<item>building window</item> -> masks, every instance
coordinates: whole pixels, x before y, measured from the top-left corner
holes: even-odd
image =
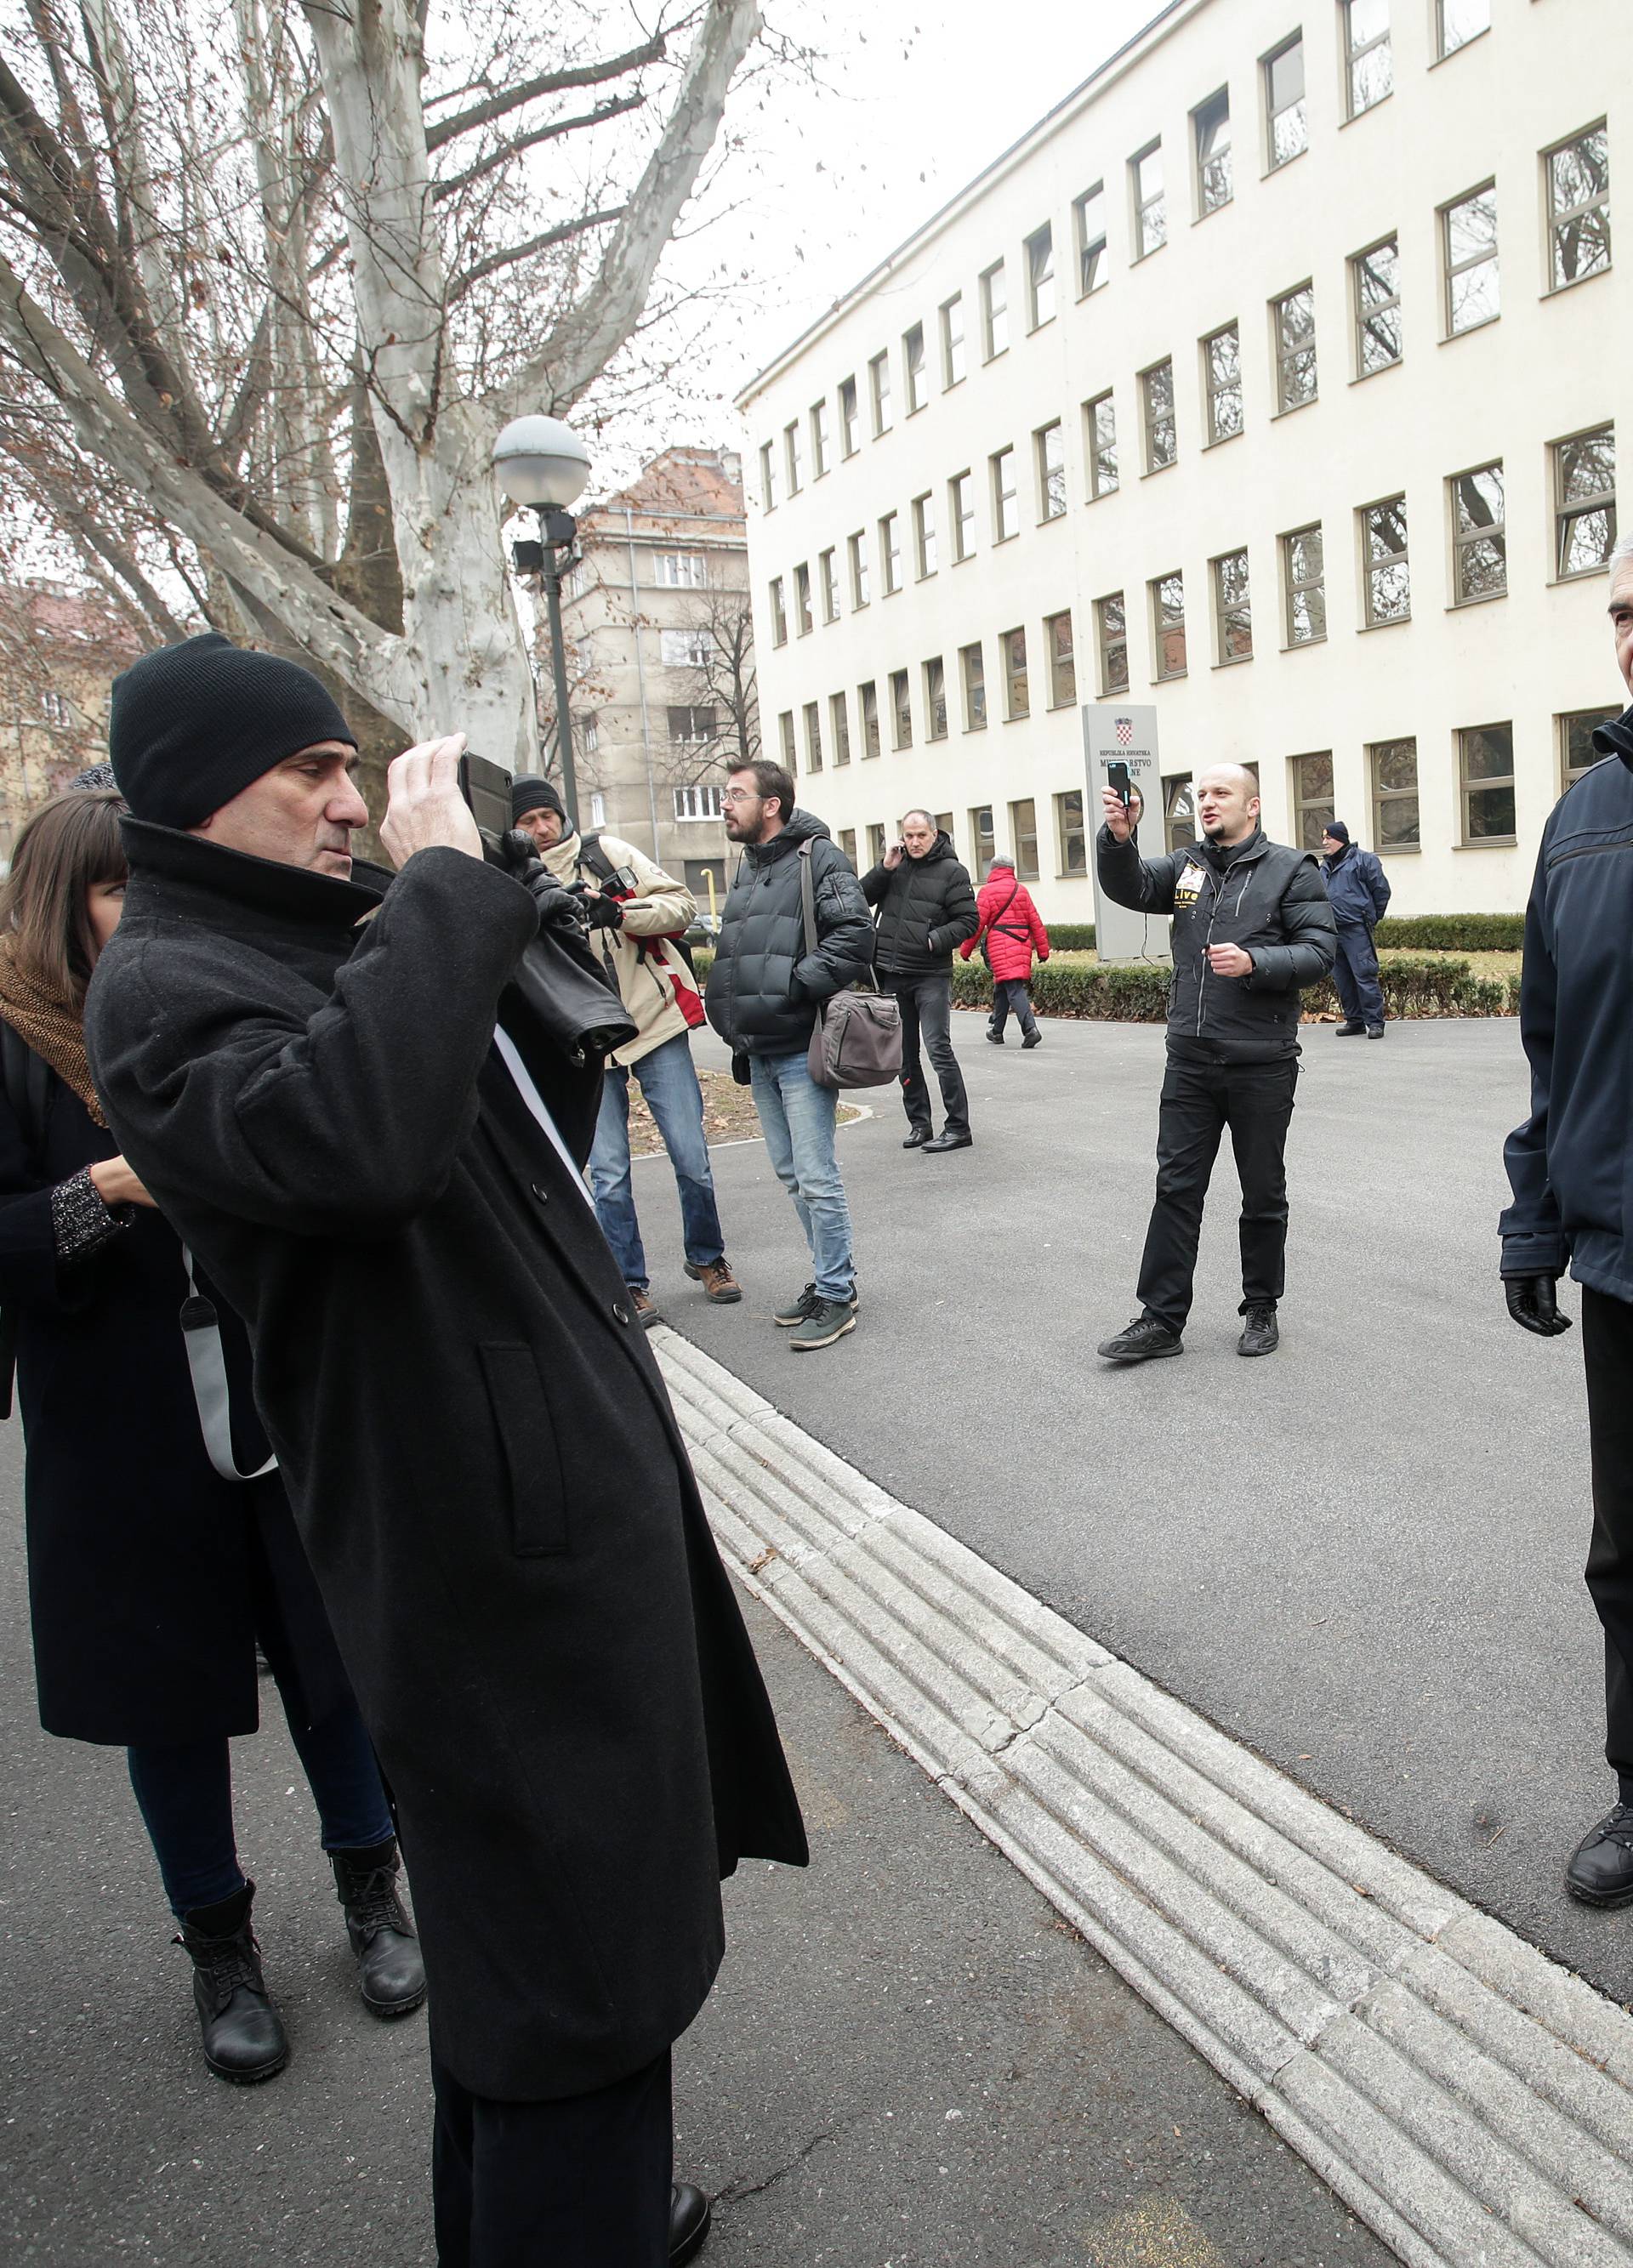
[[[1090,495],[1097,498],[1116,490],[1119,485],[1118,454],[1113,394],[1109,390],[1084,404],[1085,434]]]
[[[1136,259],[1143,258],[1164,245],[1166,239],[1166,207],[1160,138],[1129,160],[1129,173],[1134,208]]]
[[[1197,840],[1195,802],[1193,775],[1188,774],[1171,777],[1163,783],[1165,849],[1171,851],[1190,846]]]
[[[824,622],[830,623],[838,620],[840,613],[840,600],[839,577],[834,549],[831,548],[818,555]]]
[[[888,350],[872,358],[868,364],[869,381],[874,436],[877,438],[891,429],[892,418],[890,372]]]
[[[959,657],[964,711],[964,731],[969,732],[985,729],[987,720],[982,644],[979,642],[962,648]]]
[[[1074,790],[1053,797],[1060,875],[1063,878],[1080,877],[1087,873],[1087,862],[1083,790]]]
[[[962,294],[957,293],[941,306],[940,320],[944,390],[950,388],[962,381],[965,374],[965,347]]]
[[[880,723],[876,681],[868,680],[859,686],[859,709],[863,760],[877,757],[881,752]]]
[[[759,452],[762,510],[767,513],[774,509],[776,502],[774,454],[772,443],[768,442],[762,445]]]
[[[1183,576],[1177,572],[1153,580],[1148,586],[1150,594],[1156,660],[1156,675],[1160,681],[1186,675],[1186,659]]]
[[[1067,510],[1067,486],[1061,422],[1057,419],[1036,431],[1033,437],[1038,492],[1038,511],[1040,522],[1063,516]]]
[[[659,587],[700,589],[706,585],[706,562],[704,555],[698,553],[657,554],[654,558],[654,579]]]
[[[1031,799],[1011,802],[1009,807],[1011,834],[1017,878],[1023,880],[1037,879],[1039,873],[1035,802]]]
[[[984,359],[989,360],[1008,350],[1007,289],[1005,262],[1000,261],[982,274],[979,279],[981,300]]]
[[[1095,601],[1101,695],[1105,696],[1128,692],[1130,683],[1128,661],[1125,595],[1120,591]]]
[[[1243,431],[1243,405],[1238,326],[1233,321],[1202,341],[1208,437],[1210,445],[1235,436]]]
[[[901,587],[901,551],[899,514],[894,512],[883,516],[877,524],[882,573],[882,590],[884,596],[896,593]]]
[[[854,456],[860,446],[858,394],[857,382],[854,377],[848,377],[840,382],[838,391],[841,452],[845,458]]]
[[[1233,190],[1230,107],[1228,90],[1223,89],[1193,113],[1193,143],[1195,154],[1197,206],[1199,216],[1205,217],[1231,201]]]
[[[933,498],[928,491],[913,500],[912,506],[917,578],[924,579],[935,574],[937,567],[937,545]]]
[[[1324,549],[1322,527],[1318,523],[1288,534],[1282,538],[1285,612],[1286,644],[1289,647],[1321,641],[1326,635],[1324,578]]]
[[[1170,358],[1142,372],[1140,379],[1145,436],[1146,469],[1149,473],[1169,467],[1178,460],[1172,364]]]
[[[797,773],[794,718],[792,711],[780,713],[779,719],[780,741],[783,763],[791,775]]]
[[[1013,447],[1008,447],[992,455],[990,466],[994,542],[1001,542],[1018,534],[1019,522]]]
[[[902,342],[905,392],[908,414],[912,415],[924,407],[926,399],[926,353],[923,324],[914,324],[904,334]]]
[[[857,862],[857,837],[856,829],[840,829],[839,839],[841,850],[854,872]]]
[[[1073,208],[1078,265],[1079,297],[1084,297],[1108,281],[1105,202],[1103,182],[1097,182],[1075,200]]]
[[[1053,320],[1055,312],[1055,283],[1052,224],[1046,223],[1024,240],[1028,303],[1029,328],[1035,329]]]
[[[795,622],[798,634],[802,636],[809,634],[813,627],[810,573],[809,564],[802,563],[794,569]],[[664,632],[664,637],[677,634]]]
[[[1294,821],[1294,843],[1298,848],[1319,852],[1326,829],[1335,816],[1333,764],[1331,752],[1298,755],[1290,763]]]
[[[1075,705],[1076,698],[1074,629],[1072,613],[1068,609],[1046,619],[1043,624],[1050,671],[1050,706],[1055,708]]]
[[[781,646],[787,643],[788,633],[782,578],[772,578],[769,587],[769,596],[773,645]]]
[[[950,480],[948,485],[950,529],[955,563],[968,558],[976,548],[975,519],[976,511],[973,497],[972,474],[966,470]]]
[[[1030,693],[1025,632],[1023,627],[1001,634],[1000,641],[1004,669],[1007,721],[1015,721],[1026,718],[1030,712]]]
[[[1380,854],[1419,849],[1421,843],[1416,740],[1411,737],[1372,744],[1368,750],[1372,793],[1373,839]]]
[[[1353,120],[1391,94],[1393,85],[1388,0],[1343,0],[1348,115]]]
[[[1555,719],[1558,740],[1562,792],[1602,759],[1592,743],[1592,733],[1598,726],[1615,722],[1620,712],[1615,708],[1600,708],[1560,715]]]
[[[983,878],[995,854],[995,837],[993,806],[971,807],[968,815],[970,837],[974,871],[978,879]]]
[[[1406,621],[1411,615],[1407,514],[1404,497],[1396,497],[1364,508],[1360,513],[1365,588],[1365,616],[1368,626],[1380,626]]]
[[[883,860],[885,848],[886,830],[882,822],[868,825],[867,833],[870,865],[876,865]]]
[[[844,692],[838,692],[830,696],[830,729],[833,765],[836,770],[849,765],[851,756],[847,703]]]
[[[1557,290],[1601,271],[1610,266],[1609,162],[1607,125],[1601,122],[1546,153],[1552,286]]]
[[[1607,425],[1553,445],[1555,534],[1555,573],[1561,579],[1597,571],[1607,563],[1616,538],[1617,519],[1615,491],[1615,428]]]
[[[1443,59],[1490,28],[1490,0],[1437,0],[1437,54]]]
[[[669,744],[674,747],[696,747],[706,746],[716,738],[718,728],[717,712],[713,706],[696,706],[669,705],[667,711]]]
[[[791,497],[799,491],[802,484],[802,444],[800,424],[796,419],[785,428],[785,446],[788,494]]]
[[[813,479],[822,478],[829,468],[829,444],[828,406],[825,399],[811,406],[809,414]]]
[[[1505,512],[1504,470],[1500,460],[1454,477],[1450,482],[1454,560],[1454,603],[1461,604],[1502,594],[1506,591]]]
[[[909,674],[905,669],[890,673],[889,686],[892,717],[893,748],[898,750],[911,748],[913,740]]]
[[[853,610],[865,608],[869,603],[868,566],[864,531],[856,531],[847,540],[852,593]]]
[[[1516,839],[1516,805],[1511,722],[1460,730],[1458,734],[1463,843],[1467,845]]]
[[[1489,182],[1442,210],[1445,301],[1445,326],[1448,335],[1458,335],[1496,318],[1501,313],[1495,185]]]
[[[819,702],[812,701],[803,705],[803,721],[807,770],[813,774],[823,770],[823,755]]]
[[[1267,164],[1270,170],[1277,169],[1306,150],[1308,140],[1302,34],[1297,34],[1264,60],[1262,65],[1267,131]]]
[[[938,655],[924,663],[924,694],[927,741],[938,741],[948,738],[948,719],[944,659]]]
[[[1305,405],[1317,397],[1318,381],[1312,285],[1307,284],[1274,300],[1272,309],[1277,370],[1277,409],[1286,411]]]
[[[1252,659],[1252,648],[1248,552],[1244,547],[1216,557],[1211,562],[1218,660],[1221,665]]]
[[[716,783],[700,783],[676,786],[673,789],[673,809],[676,822],[710,821],[718,824],[722,818],[722,787]]]
[[[1400,317],[1398,239],[1391,236],[1350,260],[1356,329],[1357,376],[1365,377],[1400,361],[1402,354],[1402,328]]]

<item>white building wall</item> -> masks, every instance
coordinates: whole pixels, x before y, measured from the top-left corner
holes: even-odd
[[[1337,813],[1372,844],[1368,744],[1416,738],[1422,848],[1390,857],[1399,912],[1521,907],[1539,831],[1561,785],[1555,718],[1570,711],[1621,706],[1600,575],[1555,582],[1550,443],[1610,420],[1633,448],[1633,10],[1625,0],[1492,0],[1490,31],[1437,61],[1435,0],[1391,0],[1394,92],[1368,113],[1345,119],[1341,9],[1334,0],[1184,0],[867,281],[742,395],[764,742],[777,754],[781,712],[797,719],[801,800],[859,840],[916,803],[954,814],[960,854],[971,857],[970,810],[990,802],[1002,849],[1012,800],[1037,804],[1043,911],[1058,922],[1092,919],[1090,881],[1059,875],[1052,799],[1083,783],[1077,709],[1049,710],[1044,617],[1072,609],[1079,702],[1098,694],[1091,601],[1119,588],[1127,595],[1132,700],[1156,703],[1165,776],[1231,759],[1260,763],[1268,832],[1290,836],[1290,758],[1332,750]],[[1615,265],[1563,291],[1549,291],[1542,151],[1607,115]],[[1495,176],[1502,295],[1500,319],[1458,338],[1445,335],[1439,207]],[[1498,458],[1506,468],[1507,596],[1452,608],[1448,476]],[[1462,848],[1456,734],[1460,727],[1512,721],[1517,785],[1515,843]],[[1399,234],[1405,355],[1396,366],[1357,381],[1349,258],[1391,231]],[[1413,593],[1409,622],[1364,629],[1357,507],[1405,491]],[[1276,416],[1268,302],[1309,278],[1314,283],[1319,398]],[[1284,652],[1279,536],[1318,519],[1326,537],[1327,638]],[[1268,172],[1262,56],[1303,26],[1309,149]],[[1245,425],[1238,438],[1205,448],[1201,339],[1233,318],[1240,327]],[[1190,112],[1228,85],[1235,147],[1233,202],[1199,220]],[[1254,658],[1217,666],[1208,563],[1243,543],[1250,551]],[[1179,460],[1143,477],[1136,373],[1172,356]],[[1134,262],[1128,158],[1160,134],[1166,164],[1168,242]],[[1157,683],[1146,585],[1177,567],[1186,579],[1189,674]],[[1108,192],[1109,283],[1078,300],[1071,203],[1097,178]],[[1089,501],[1082,404],[1110,387],[1116,404],[1122,485]],[[1028,335],[1023,239],[1046,219],[1053,225],[1056,318]],[[1031,434],[1062,419],[1069,508],[1040,525]],[[978,276],[1001,256],[1008,283],[1009,349],[982,363]],[[1032,714],[1006,724],[999,633],[1026,627]],[[1021,532],[994,546],[988,458],[1015,446]],[[951,564],[946,483],[966,467],[975,474],[978,549]],[[957,649],[982,641],[990,723],[963,731]],[[937,309],[962,291],[968,376],[943,388]],[[935,502],[939,571],[915,580],[910,501],[927,490]],[[939,653],[947,667],[950,737],[927,743],[922,664]],[[927,403],[906,414],[902,336],[917,321],[926,326]],[[891,752],[888,678],[911,671],[914,747]],[[895,424],[873,438],[867,364],[889,350]],[[882,595],[877,522],[899,512],[905,587]],[[853,609],[844,554],[852,532],[867,531],[872,603]],[[838,386],[853,373],[861,396],[859,451],[839,458]],[[863,761],[857,687],[877,683],[883,753]],[[823,622],[818,556],[834,546],[841,571],[841,619]],[[827,401],[831,469],[812,479],[809,408]],[[832,766],[829,697],[846,695],[852,762]],[[820,701],[825,767],[806,771],[802,711]],[[783,431],[801,420],[806,484],[787,495]],[[794,630],[794,569],[809,563],[816,627]],[[787,592],[788,642],[775,644],[766,594],[775,576]],[[776,456],[775,508],[757,494],[765,442]]]

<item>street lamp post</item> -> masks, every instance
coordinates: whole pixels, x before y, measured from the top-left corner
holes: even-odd
[[[587,487],[591,466],[584,443],[562,421],[537,413],[511,421],[497,436],[493,449],[494,471],[500,490],[512,503],[537,512],[541,541],[513,545],[513,558],[519,571],[539,571],[543,581],[547,605],[563,799],[573,824],[577,823],[577,793],[560,592],[563,573],[570,565],[578,527],[570,508]]]

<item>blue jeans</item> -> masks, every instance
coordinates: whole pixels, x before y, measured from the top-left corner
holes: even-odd
[[[704,1128],[702,1095],[684,1032],[648,1052],[631,1066],[658,1127],[674,1171],[680,1199],[685,1259],[695,1267],[713,1263],[723,1258],[723,1245]],[[600,1223],[627,1285],[647,1290],[649,1282],[633,1198],[628,1125],[628,1068],[607,1067],[588,1169]]]
[[[855,1285],[851,1222],[835,1154],[838,1094],[817,1085],[809,1077],[805,1049],[794,1054],[751,1057],[752,1092],[773,1168],[792,1198],[810,1249],[816,1292],[825,1300],[848,1300]]]

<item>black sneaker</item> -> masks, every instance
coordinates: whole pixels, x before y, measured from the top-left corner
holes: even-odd
[[[1275,1351],[1279,1344],[1279,1329],[1275,1304],[1260,1302],[1249,1305],[1244,1311],[1244,1327],[1238,1339],[1238,1352],[1243,1356],[1263,1356]]]
[[[791,1305],[775,1313],[772,1319],[776,1328],[794,1329],[807,1320],[821,1304],[814,1282],[808,1284]],[[859,1304],[858,1293],[853,1285],[848,1302],[851,1311],[854,1313]]]
[[[1582,1839],[1565,1868],[1564,1881],[1569,1893],[1578,1901],[1600,1908],[1618,1908],[1633,1902],[1633,1805],[1620,1802]]]
[[[1102,1359],[1117,1362],[1132,1363],[1183,1352],[1183,1336],[1151,1316],[1142,1315],[1134,1319],[1126,1329],[1099,1345],[1097,1351]]]
[[[1381,1025],[1374,1027],[1367,1027],[1366,1031],[1366,1036],[1371,1040],[1381,1040],[1385,1035],[1385,1027]]]
[[[1366,1028],[1361,1020],[1350,1019],[1336,1026],[1334,1035],[1338,1037],[1361,1036]]]
[[[988,1028],[984,1035],[989,1043],[999,1046],[1003,1046],[1005,1042],[1002,1035]]]
[[[856,1311],[853,1295],[850,1301],[816,1300],[809,1314],[795,1328],[790,1344],[794,1351],[810,1351],[828,1346],[856,1328]]]
[[[1035,1029],[1023,1038],[1023,1051],[1034,1049],[1041,1043],[1042,1035],[1041,1031]]]

